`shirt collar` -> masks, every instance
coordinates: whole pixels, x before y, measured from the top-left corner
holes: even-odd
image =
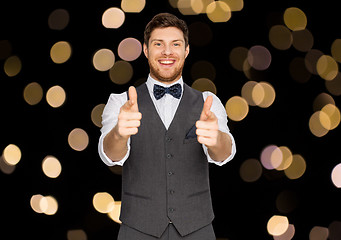
[[[183,79],[181,75],[180,79],[175,82],[171,84],[166,84],[156,80],[151,77],[150,75],[150,73],[146,82],[147,87],[149,91],[149,92],[153,93],[153,90],[154,84],[157,84],[163,87],[169,87],[174,85],[178,83],[180,84],[182,88],[182,93],[183,91]]]

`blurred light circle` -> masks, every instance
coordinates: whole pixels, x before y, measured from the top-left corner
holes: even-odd
[[[48,103],[51,107],[57,108],[63,105],[65,101],[66,97],[66,94],[63,88],[59,86],[53,86],[47,91],[46,95],[46,99]]]
[[[209,19],[213,22],[227,22],[231,17],[231,10],[230,8],[225,2],[221,1],[214,1],[208,5],[206,9],[206,12]]]
[[[109,71],[109,76],[112,82],[121,85],[125,84],[130,81],[133,75],[133,69],[130,63],[125,61],[117,61],[114,65]]]
[[[274,47],[279,50],[286,50],[290,48],[292,44],[293,40],[292,34],[290,30],[286,27],[282,25],[274,25],[276,26],[272,26],[269,32],[269,40],[273,47]]]
[[[234,68],[239,71],[243,71],[244,69],[244,65],[246,58],[247,60],[248,53],[248,49],[244,47],[236,47],[232,49],[229,55],[229,60],[233,68]]]
[[[71,46],[68,42],[64,41],[59,41],[52,46],[50,52],[50,56],[53,62],[57,64],[66,63],[64,62],[68,61],[71,55]]]
[[[331,240],[340,240],[341,236],[341,221],[334,221],[330,223],[328,227],[329,231],[329,234],[328,239]]]
[[[69,146],[73,149],[77,151],[83,151],[88,146],[89,140],[88,134],[83,129],[79,128],[75,128],[69,133],[68,140]]]
[[[328,120],[328,116],[326,113],[319,111],[315,111],[317,112],[313,113],[309,120],[309,128],[312,134],[316,136],[317,137],[322,137],[326,135],[329,131],[329,130],[324,127],[321,122],[321,120],[329,121]]]
[[[120,27],[121,27],[125,20],[125,16],[124,12],[120,9],[115,7],[113,7],[108,9],[103,13],[102,18],[102,23],[105,28],[111,28],[116,29]]]
[[[204,4],[203,1],[199,0],[190,0],[192,1],[184,0],[178,0],[177,5],[177,7],[182,14],[185,15],[196,15],[200,13],[203,13],[204,8]]]
[[[24,96],[24,100],[30,105],[35,105],[39,103],[42,100],[43,96],[43,90],[39,83],[35,82],[32,82],[25,87],[23,95]]]
[[[197,90],[202,92],[209,91],[215,94],[217,93],[217,90],[215,85],[210,79],[204,78],[199,78],[193,82],[192,87],[193,88]]]
[[[295,7],[291,7],[286,9],[283,16],[285,25],[290,29],[293,31],[297,31],[305,29],[307,24],[307,18],[304,12],[300,9]]]
[[[45,213],[47,215],[54,215],[58,210],[58,203],[56,199],[52,196],[45,196],[47,197],[43,197],[40,202],[40,206],[44,214]]]
[[[332,172],[331,177],[333,183],[337,188],[341,188],[341,163],[337,165],[333,168]]]
[[[327,240],[329,235],[329,231],[327,227],[314,226],[311,230],[309,234],[309,240]]]
[[[96,125],[98,127],[102,127],[102,115],[105,105],[106,104],[100,104],[96,106],[95,106],[91,112],[91,119],[94,125]]]
[[[32,209],[37,213],[43,213],[42,208],[41,210],[40,204],[41,200],[45,197],[43,195],[37,194],[35,195],[33,195],[30,200],[30,204]]]
[[[0,155],[0,169],[3,173],[8,174],[12,174],[16,168],[16,165],[11,165],[6,162],[3,155]]]
[[[67,240],[86,240],[88,239],[87,235],[85,231],[81,229],[74,229],[72,230],[68,230],[67,233]]]
[[[244,1],[242,0],[221,0],[224,2],[230,7],[231,11],[241,11],[243,9],[244,5]]]
[[[247,101],[243,98],[239,96],[234,96],[229,99],[226,104],[225,107],[227,114],[227,115],[231,120],[236,121],[240,121],[244,119],[247,115],[249,111],[249,107]]]
[[[295,229],[294,225],[290,224],[289,225],[287,231],[282,234],[278,236],[273,236],[274,240],[290,240],[294,237],[295,233]]]
[[[325,106],[329,104],[335,105],[335,101],[332,96],[326,93],[321,93],[314,99],[313,104],[313,110],[315,111],[319,111]]]
[[[138,40],[134,38],[127,38],[123,40],[122,40],[119,45],[118,48],[118,54],[120,57],[122,59],[126,61],[133,61],[135,60],[141,55],[142,51],[142,46],[139,40]]]
[[[3,158],[6,163],[13,166],[18,164],[21,159],[22,155],[21,151],[19,147],[13,144],[9,144],[8,147],[7,145],[3,151]]]
[[[12,46],[10,42],[11,41],[5,40],[0,40],[0,60],[6,59],[6,58],[10,57],[12,50]]]
[[[48,19],[48,24],[50,29],[55,30],[62,30],[68,25],[69,21],[69,14],[67,10],[63,9],[57,9],[53,11],[52,11],[49,16]]]
[[[196,79],[205,78],[214,80],[216,76],[216,70],[212,63],[202,60],[204,61],[198,61],[193,64],[190,71],[192,79]]]
[[[281,164],[283,160],[283,154],[279,147],[278,147],[275,145],[268,145],[262,150],[260,158],[261,160],[261,162],[264,167],[264,168],[269,169],[269,170],[278,168]]]
[[[317,62],[322,55],[323,57],[323,53],[319,50],[315,49],[312,49],[308,51],[305,57],[305,65],[308,71],[313,74],[318,75],[317,69],[316,68]]]
[[[112,211],[109,212],[108,215],[111,219],[117,223],[121,224],[122,222],[120,220],[121,205],[121,201],[115,201],[115,205]]]
[[[334,59],[338,62],[341,63],[341,39],[335,39],[333,43],[332,42],[331,50],[331,54]]]
[[[292,33],[293,39],[293,45],[296,50],[303,52],[307,52],[312,49],[314,43],[314,39],[313,36],[309,30],[305,29],[299,31],[295,31]]]
[[[100,193],[96,193],[93,198],[93,205],[96,210],[101,213],[107,213],[111,212],[114,208],[115,207],[115,203],[114,199],[109,193],[105,192],[98,192]]]
[[[328,91],[335,96],[340,96],[341,94],[341,76],[340,71],[335,78],[333,80],[329,81],[325,81],[325,84]]]
[[[323,55],[318,59],[316,68],[319,75],[322,78],[329,81],[334,79],[337,75],[339,71],[338,65],[336,61],[330,56],[326,55]]]
[[[60,175],[62,168],[62,167],[58,159],[53,156],[48,156],[43,159],[42,166],[43,171],[46,176],[52,178],[56,178]]]
[[[262,167],[260,163],[257,159],[249,159],[245,161],[244,161],[241,166],[239,172],[241,177],[243,181],[248,182],[254,182],[258,180],[261,177],[262,173]]]
[[[275,100],[276,96],[276,94],[275,90],[271,84],[267,82],[260,82],[259,84],[264,92],[264,94],[261,102],[258,104],[257,105],[262,108],[267,108],[271,106]]]
[[[248,52],[248,56],[247,58],[249,63],[254,69],[259,70],[263,70],[267,69],[270,65],[271,61],[271,54],[268,49],[263,46],[257,45],[252,47],[251,47]]]
[[[277,167],[276,166],[276,170],[284,170],[288,168],[291,164],[293,160],[293,156],[292,153],[288,147],[284,146],[280,146],[279,148],[282,153],[282,160],[281,164]]]
[[[270,218],[267,224],[267,230],[269,234],[275,236],[279,236],[285,233],[287,230],[289,226],[289,222],[287,217],[283,216],[275,215],[274,216]]]
[[[285,175],[290,179],[292,180],[300,178],[305,173],[306,169],[306,163],[304,159],[301,155],[297,154],[294,154],[293,156],[293,160],[291,164],[288,168],[284,170]]]
[[[93,64],[96,70],[97,69],[99,71],[106,71],[113,67],[113,66],[115,62],[115,56],[113,52],[109,49],[100,49],[94,54],[93,59]]]
[[[141,12],[144,9],[146,2],[145,0],[122,0],[121,3],[121,7],[124,12],[137,13]]]
[[[17,56],[12,56],[7,58],[4,64],[4,70],[7,75],[7,76],[11,77],[15,76],[21,71],[22,65],[20,58]]]
[[[255,81],[247,81],[243,86],[241,90],[241,95],[247,102],[250,106],[255,106],[258,104],[254,102],[253,95],[253,91],[255,87],[258,83]]]
[[[332,130],[336,128],[340,123],[341,116],[340,115],[340,111],[337,106],[336,106],[333,104],[327,104],[327,105],[323,107],[321,111],[327,114],[329,122],[329,125],[325,125],[321,124],[325,127],[327,126],[330,127],[326,129],[331,130]],[[321,122],[322,124],[322,121]]]

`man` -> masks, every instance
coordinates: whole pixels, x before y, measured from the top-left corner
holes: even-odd
[[[102,116],[102,133],[99,143],[99,153],[103,161],[109,166],[118,165],[123,166],[122,179],[122,204],[120,218],[122,222],[118,236],[118,240],[151,240],[155,239],[172,240],[182,239],[191,240],[216,240],[212,225],[213,215],[209,184],[208,163],[212,162],[218,165],[222,165],[232,159],[236,151],[234,140],[227,126],[227,118],[225,110],[219,99],[214,94],[207,92],[203,93],[193,89],[184,83],[182,77],[182,72],[185,60],[189,53],[188,30],[186,23],[175,16],[167,13],[157,14],[147,25],[144,34],[144,41],[143,50],[150,67],[150,73],[146,83],[136,88],[130,86],[129,91],[121,94],[111,94]]]

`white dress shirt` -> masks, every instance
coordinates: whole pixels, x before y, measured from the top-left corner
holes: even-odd
[[[103,149],[103,140],[106,134],[110,132],[112,128],[116,126],[121,106],[125,104],[127,100],[127,93],[126,92],[119,94],[111,94],[103,111],[102,118],[102,122],[101,135],[99,141],[98,148],[99,154],[102,160],[106,165],[111,166],[118,165],[122,166],[129,156],[130,152],[130,137],[128,140],[127,146],[128,150],[124,158],[116,162],[111,160],[105,153]],[[169,87],[177,83],[181,84],[183,92],[183,81],[182,77],[176,82],[170,85],[167,85],[155,80],[149,75],[146,83],[150,96],[159,115],[167,130],[172,121],[181,99],[174,98],[171,94],[165,94],[160,100],[156,100],[153,94],[154,83],[164,87]],[[214,163],[220,166],[231,160],[234,156],[236,152],[236,148],[234,139],[227,125],[227,115],[224,107],[217,96],[210,92],[207,91],[203,93],[204,102],[208,96],[213,95],[213,101],[211,109],[218,119],[219,130],[226,133],[231,137],[232,143],[232,149],[231,154],[228,158],[221,162],[215,161],[209,156],[207,147],[203,144],[202,145],[207,158],[210,163]]]

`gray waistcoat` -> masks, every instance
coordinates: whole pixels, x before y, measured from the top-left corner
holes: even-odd
[[[184,84],[184,93],[174,118],[167,131],[155,108],[145,84],[137,88],[139,111],[143,114],[138,134],[131,137],[131,150],[130,155],[123,167],[122,180],[122,206],[120,219],[123,223],[144,233],[155,236],[160,237],[171,220],[182,237],[212,222],[214,217],[211,200],[209,180],[208,162],[201,145],[197,142],[194,125],[200,117],[204,101],[201,92],[195,90]]]

